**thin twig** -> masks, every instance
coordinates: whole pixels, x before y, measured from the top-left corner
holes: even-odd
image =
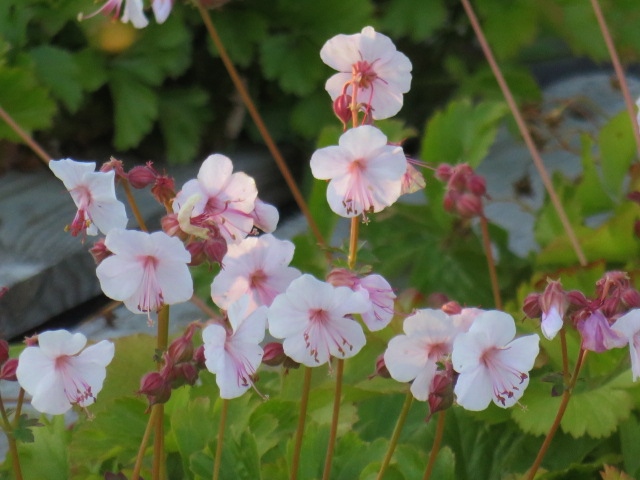
[[[9,113],[0,106],[0,116],[16,133],[39,158],[47,165],[52,159],[28,133],[18,125],[18,124],[9,114]]]
[[[214,462],[213,475],[213,480],[218,480],[220,471],[222,452],[223,441],[227,416],[229,400],[227,399],[223,399],[222,407],[219,425],[216,449]]]
[[[634,103],[631,97],[624,70],[622,66],[604,16],[597,0],[591,0],[592,7],[608,50],[619,84],[624,100],[626,108],[631,120],[638,157],[640,158],[640,132],[636,113]]]
[[[587,260],[579,243],[576,235],[570,223],[540,155],[510,90],[495,59],[472,7],[469,0],[461,0],[468,17],[485,56],[517,124],[521,134],[532,157],[535,166],[546,189],[581,266],[587,266]]]
[[[323,475],[322,480],[329,480],[331,472],[332,463],[335,446],[341,404],[343,371],[344,371],[344,359],[338,359],[336,369],[336,382],[334,394],[334,399],[332,419],[329,440],[325,460]]]
[[[211,38],[229,74],[234,85],[275,161],[300,210],[304,215],[313,234],[320,245],[326,245],[322,234],[309,209],[307,203],[276,144],[270,134],[262,118],[228,54],[214,26],[209,14],[202,4],[200,0],[194,0]]]
[[[302,441],[304,432],[309,395],[311,382],[312,370],[310,367],[305,367],[303,384],[300,404],[300,408],[296,434],[294,442],[294,446],[291,470],[290,480],[297,480]]]
[[[135,463],[134,468],[132,475],[131,480],[139,480],[145,451],[152,431],[156,421],[155,419],[158,415],[157,405],[154,405],[151,410],[147,425],[141,441]]]

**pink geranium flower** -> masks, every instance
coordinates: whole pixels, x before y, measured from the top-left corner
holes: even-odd
[[[624,337],[628,343],[630,354],[633,381],[636,381],[640,376],[640,309],[634,309],[623,315],[619,318],[611,325],[611,329]]]
[[[363,313],[370,308],[369,302],[361,295],[346,287],[336,287],[305,274],[291,282],[285,293],[276,297],[268,311],[269,331],[275,337],[284,339],[283,346],[284,352],[295,361],[310,367],[319,366],[329,361],[330,356],[346,358],[356,355],[366,342],[363,330],[359,323],[350,318],[351,314]]]
[[[263,356],[263,350],[260,344],[264,337],[266,328],[267,308],[263,306],[256,309],[250,309],[250,298],[246,295],[228,307],[227,314],[230,326],[230,330],[220,325],[214,324],[208,325],[202,332],[204,346],[205,364],[208,370],[216,375],[216,382],[220,390],[221,398],[229,399],[240,396],[253,385],[254,376]]]
[[[164,305],[171,305],[189,300],[193,294],[193,284],[187,264],[191,261],[191,256],[179,239],[160,232],[150,234],[143,232],[116,229],[109,232],[105,240],[105,245],[113,254],[101,262],[96,272],[103,291],[110,298],[124,302],[125,306],[134,313],[148,313],[156,311]]]
[[[80,234],[97,235],[99,229],[104,234],[115,228],[126,228],[127,218],[124,204],[117,200],[115,193],[114,171],[104,173],[95,171],[96,164],[92,162],[79,162],[69,159],[49,161],[49,166],[55,176],[61,180],[71,195],[78,209],[75,217],[69,228],[73,236]]]
[[[403,94],[409,91],[411,82],[411,63],[405,55],[397,51],[392,41],[386,36],[377,32],[371,27],[365,27],[361,33],[352,35],[337,35],[326,42],[320,53],[322,61],[339,72],[327,80],[325,87],[333,100],[344,94],[355,96],[357,104],[364,104],[367,111],[371,110],[374,119],[383,119],[393,116],[401,109],[403,102]]]
[[[443,363],[451,353],[454,340],[459,331],[451,318],[441,310],[423,309],[417,311],[405,319],[403,326],[405,334],[396,336],[390,340],[384,355],[385,364],[392,378],[400,382],[407,382],[412,381],[411,392],[416,399],[423,401],[428,399],[434,378],[439,369],[439,364]]]
[[[72,334],[64,330],[42,332],[38,337],[38,346],[29,346],[20,354],[16,375],[21,387],[33,397],[31,402],[33,407],[40,412],[54,415],[64,413],[75,404],[84,407],[93,404],[102,387],[106,374],[106,367],[111,361],[114,355],[114,343],[105,340],[84,349],[87,341],[86,337],[79,333]]]
[[[584,320],[578,322],[577,328],[580,333],[582,338],[581,347],[584,349],[600,353],[615,348],[619,348],[625,345],[628,341],[625,336],[612,328],[608,320],[600,310],[596,310]]]
[[[212,299],[221,309],[226,309],[234,302],[247,293],[249,297],[249,307],[251,311],[261,305],[270,306],[275,297],[286,290],[292,280],[300,276],[300,271],[288,265],[292,260],[295,247],[291,242],[280,240],[269,234],[263,236],[246,238],[239,244],[229,245],[227,253],[222,261],[223,268],[213,281],[211,288]]]
[[[536,334],[514,339],[516,331],[514,319],[509,315],[498,311],[487,311],[477,316],[467,333],[460,333],[454,341],[452,353],[453,367],[459,374],[454,391],[457,397],[457,401],[464,409],[477,411],[486,409],[492,400],[499,407],[506,408],[514,405],[520,399],[529,383],[529,373],[539,352],[539,338]]]
[[[254,180],[243,172],[233,173],[233,166],[231,161],[228,157],[218,154],[214,154],[205,159],[199,171],[197,178],[188,181],[177,195],[173,203],[175,213],[195,195],[199,196],[192,210],[191,217],[204,216],[204,221],[209,221],[217,225],[223,237],[230,243],[238,243],[252,231],[254,224],[253,215],[257,194],[257,189]]]
[[[80,15],[80,19],[90,18],[98,14],[103,14],[116,19],[122,14],[120,20],[124,23],[131,22],[135,28],[143,28],[148,25],[148,21],[143,12],[144,5],[142,0],[108,0],[98,11],[86,16]],[[122,8],[124,3],[124,9]]]
[[[338,146],[330,146],[317,150],[311,157],[311,168],[314,178],[330,180],[327,190],[327,199],[332,211],[344,217],[353,217],[363,214],[378,212],[394,203],[401,194],[403,177],[407,167],[407,162],[401,147],[388,145],[386,136],[377,128],[366,125],[347,130],[340,138]]]

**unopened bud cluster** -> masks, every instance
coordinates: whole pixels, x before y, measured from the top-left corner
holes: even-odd
[[[443,202],[444,209],[449,212],[456,213],[464,218],[470,218],[484,216],[483,205],[483,197],[486,197],[486,183],[484,177],[477,175],[468,164],[461,164],[453,166],[446,164],[440,164],[436,170],[435,177],[446,184],[446,190]]]

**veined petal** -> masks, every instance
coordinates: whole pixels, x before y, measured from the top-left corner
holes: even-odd
[[[487,369],[477,366],[466,373],[468,374],[458,376],[454,391],[457,398],[457,403],[464,408],[471,411],[480,411],[486,409],[489,405],[493,396],[493,386],[491,377]]]
[[[71,190],[84,182],[84,178],[86,175],[94,172],[96,167],[95,162],[79,162],[69,159],[63,159],[59,160],[53,160],[49,162],[49,167],[56,177],[60,179],[68,190]]]
[[[310,162],[311,170],[314,177],[318,179],[325,180],[333,178],[337,176],[346,175],[351,162],[351,158],[348,152],[343,148],[339,146],[328,146],[315,151],[312,156]]]
[[[391,339],[384,354],[385,364],[392,378],[397,381],[402,382],[408,382],[416,378],[429,362],[429,346],[426,341],[422,338],[409,337],[405,335],[400,335]]]
[[[229,158],[220,154],[213,154],[205,159],[201,167],[197,176],[197,180],[208,197],[216,196],[225,188],[232,174],[233,168],[233,164]]]
[[[40,349],[44,355],[50,358],[55,358],[62,355],[74,355],[81,351],[86,344],[87,339],[83,334],[79,333],[72,334],[65,330],[57,330],[53,331],[47,331],[43,332],[38,335],[38,343]]]

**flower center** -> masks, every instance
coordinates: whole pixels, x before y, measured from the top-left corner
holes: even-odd
[[[514,392],[520,390],[520,385],[528,378],[527,374],[512,367],[502,360],[501,353],[504,349],[494,347],[484,352],[480,360],[488,370],[493,383],[494,396],[502,405],[506,405],[506,398],[513,398]]]
[[[145,256],[140,259],[143,269],[143,275],[141,283],[141,294],[139,300],[138,309],[143,312],[157,311],[164,303],[162,290],[161,289],[156,274],[158,260],[156,257],[149,255],[150,256]]]
[[[352,65],[352,75],[353,81],[357,84],[359,88],[365,89],[370,87],[373,81],[377,79],[377,74],[373,68],[373,64],[366,61],[362,60]]]

